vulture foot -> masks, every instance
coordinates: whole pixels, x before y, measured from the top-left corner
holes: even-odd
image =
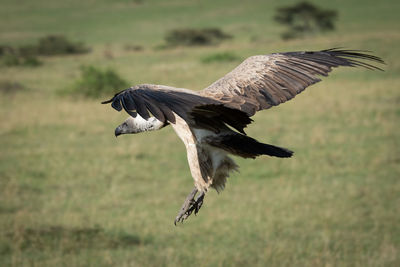
[[[205,194],[204,192],[201,192],[199,196],[195,199],[194,198],[198,191],[195,187],[191,193],[190,193],[185,201],[182,206],[174,222],[175,226],[178,222],[182,222],[189,217],[192,213],[194,210],[195,215],[197,214],[201,207],[202,206]]]

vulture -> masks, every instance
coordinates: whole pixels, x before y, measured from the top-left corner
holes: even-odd
[[[203,203],[205,195],[211,187],[218,192],[224,189],[227,179],[232,171],[238,170],[238,165],[232,160],[231,155],[247,158],[254,158],[264,155],[283,158],[288,158],[293,155],[293,151],[283,147],[262,143],[246,135],[244,128],[252,122],[251,118],[256,112],[276,106],[293,98],[309,86],[320,81],[320,76],[327,76],[332,69],[339,66],[362,67],[372,70],[383,70],[372,63],[384,63],[382,59],[365,51],[334,48],[318,51],[286,52],[252,56],[245,60],[233,70],[203,90],[197,91],[160,85],[148,84],[137,85],[120,92],[103,104],[111,103],[112,107],[118,111],[125,110],[130,116],[120,125],[115,130],[115,136],[158,130],[170,124],[186,147],[188,162],[195,186],[188,196],[173,223],[182,222],[193,213],[197,214]]]

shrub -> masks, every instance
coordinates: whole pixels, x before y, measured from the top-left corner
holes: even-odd
[[[216,44],[225,39],[233,38],[232,36],[223,32],[223,31],[217,28],[208,28],[204,29],[175,29],[168,32],[165,37],[165,40],[168,46],[184,46],[205,45],[209,45]]]
[[[86,53],[90,51],[90,49],[79,42],[74,43],[69,41],[64,36],[60,35],[51,35],[40,38],[37,44],[33,44],[27,45],[17,48],[8,47],[4,46],[0,47],[0,56],[6,51],[12,51],[20,57],[27,58],[35,57],[42,55],[46,56],[57,55],[79,54]]]
[[[49,35],[39,39],[39,42],[37,46],[37,53],[40,55],[53,55],[74,54],[78,54],[85,53],[89,52],[89,48],[85,47],[82,43],[75,43],[71,42],[61,35]]]
[[[0,45],[0,56],[3,56],[10,53],[15,53],[14,48],[10,47],[11,46]]]
[[[30,57],[24,57],[22,63],[22,65],[30,67],[36,67],[42,65],[42,63],[38,58],[33,56],[28,56]]]
[[[19,65],[34,67],[41,65],[43,63],[36,57],[43,55],[47,56],[54,55],[76,54],[87,53],[90,49],[86,47],[81,43],[74,43],[67,40],[64,36],[60,35],[50,35],[39,39],[38,43],[33,45],[28,45],[17,48],[9,46],[0,46],[0,64],[7,66],[21,66]]]
[[[136,51],[134,52],[143,51],[144,49],[144,47],[140,45],[131,44],[127,44],[124,46],[124,50],[129,51]]]
[[[8,67],[15,66],[17,66],[21,64],[20,59],[16,54],[12,53],[7,53],[3,55],[2,54],[1,60],[2,64]]]
[[[35,56],[31,55],[27,55],[19,53],[19,51],[11,47],[7,47],[6,49],[1,49],[4,47],[0,47],[0,60],[1,64],[8,67],[13,66],[21,66],[21,65],[25,66],[34,67],[38,66],[42,64]]]
[[[329,31],[334,30],[334,21],[337,17],[337,12],[334,10],[325,10],[318,7],[310,3],[306,2],[301,2],[291,6],[278,8],[274,19],[278,22],[289,27],[288,31],[282,34],[282,39],[290,39],[304,36],[308,34],[314,34],[318,32]]]
[[[91,66],[85,66],[81,68],[81,77],[76,82],[74,86],[73,91],[75,93],[81,94],[88,97],[98,97],[115,93],[115,91],[129,87],[128,82],[119,77],[117,73],[110,69],[105,70],[101,70],[95,67]]]
[[[19,83],[18,82],[5,80],[6,81],[0,81],[0,92],[3,93],[15,93],[19,91],[21,91],[25,89],[23,85]]]
[[[202,58],[201,61],[204,63],[223,62],[240,61],[241,59],[241,58],[230,52],[225,52],[221,53],[218,53],[210,55],[207,56]]]
[[[21,57],[34,57],[39,55],[38,50],[38,49],[37,45],[27,45],[16,49]]]
[[[2,65],[7,66],[16,66],[20,64],[20,61],[18,56],[17,53],[13,47],[7,46],[0,46],[0,61]]]

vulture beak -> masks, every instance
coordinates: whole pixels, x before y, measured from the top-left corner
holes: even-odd
[[[118,126],[115,130],[115,137],[117,137],[122,134],[122,131],[121,126]]]

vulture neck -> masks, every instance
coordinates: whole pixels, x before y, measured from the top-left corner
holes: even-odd
[[[149,131],[153,131],[158,130],[165,126],[165,124],[154,117],[152,117],[147,120],[146,120],[137,114],[138,115],[134,118],[130,117],[133,119],[134,128],[136,133],[144,132]]]

